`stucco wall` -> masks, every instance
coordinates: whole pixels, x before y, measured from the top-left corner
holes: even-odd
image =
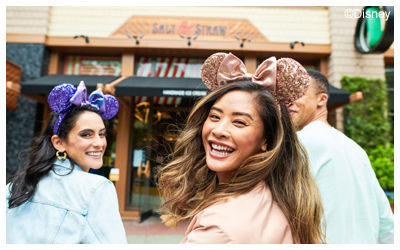
[[[47,34],[50,36],[72,36],[84,34],[90,37],[108,37],[133,16],[159,16],[192,17],[237,18],[244,18],[248,20],[267,38],[273,42],[285,42],[302,41],[306,43],[326,44],[330,44],[329,29],[329,16],[328,9],[320,8],[302,8],[256,7],[193,7],[153,6],[149,7],[137,6],[53,6],[51,7],[7,7],[7,33],[41,33],[46,32],[46,22],[48,17],[48,27]]]
[[[50,11],[51,7],[47,6],[6,6],[6,33],[39,34],[47,34],[49,22],[50,15]]]

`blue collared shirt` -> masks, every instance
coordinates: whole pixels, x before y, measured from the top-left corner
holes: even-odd
[[[59,243],[63,244],[80,243],[127,243],[124,227],[120,216],[116,191],[112,182],[101,176],[85,172],[76,164],[72,172],[69,160],[62,161],[57,159],[55,163],[54,171],[50,171],[39,183],[36,191],[32,199],[15,208],[9,209],[8,204],[10,194],[9,189],[10,183],[6,187],[6,243]]]

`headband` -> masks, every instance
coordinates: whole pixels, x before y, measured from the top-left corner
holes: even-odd
[[[241,60],[232,54],[220,53],[216,53],[207,58],[207,59],[202,66],[201,71],[201,77],[205,85],[212,91],[224,85],[238,81],[246,80],[254,82],[262,86],[274,96],[277,103],[281,105],[290,104],[304,95],[309,85],[309,77],[305,68],[298,62],[290,58],[282,58],[277,61],[275,57],[271,57],[261,63],[256,70],[255,74],[248,73],[244,64]],[[278,104],[278,109],[280,108]]]
[[[72,109],[75,106],[80,106],[89,105],[97,109],[101,115],[102,119],[107,120],[113,118],[117,114],[119,107],[118,102],[114,96],[110,95],[104,95],[101,89],[98,89],[92,92],[86,101],[87,92],[86,87],[82,80],[77,88],[70,83],[64,83],[53,88],[49,95],[48,99],[48,103],[50,107],[54,112],[59,113],[59,115],[54,125],[53,134],[56,135],[59,127],[62,121],[65,117]]]

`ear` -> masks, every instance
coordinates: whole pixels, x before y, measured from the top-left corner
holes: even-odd
[[[265,139],[263,144],[261,148],[262,151],[265,152],[267,151],[267,140]]]
[[[317,106],[320,107],[326,106],[326,105],[328,101],[328,95],[325,93],[320,93],[318,96]]]
[[[65,152],[66,150],[64,146],[64,142],[61,139],[61,138],[56,135],[54,135],[51,137],[51,141],[55,149],[61,152]]]

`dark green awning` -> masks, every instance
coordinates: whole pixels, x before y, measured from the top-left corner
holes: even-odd
[[[75,86],[79,85],[80,81],[84,81],[85,85],[87,89],[87,93],[90,93],[96,89],[98,83],[101,83],[105,85],[119,78],[118,76],[99,76],[77,75],[48,75],[32,80],[27,80],[21,83],[21,94],[49,94],[54,87],[61,84],[65,83],[69,83]]]

